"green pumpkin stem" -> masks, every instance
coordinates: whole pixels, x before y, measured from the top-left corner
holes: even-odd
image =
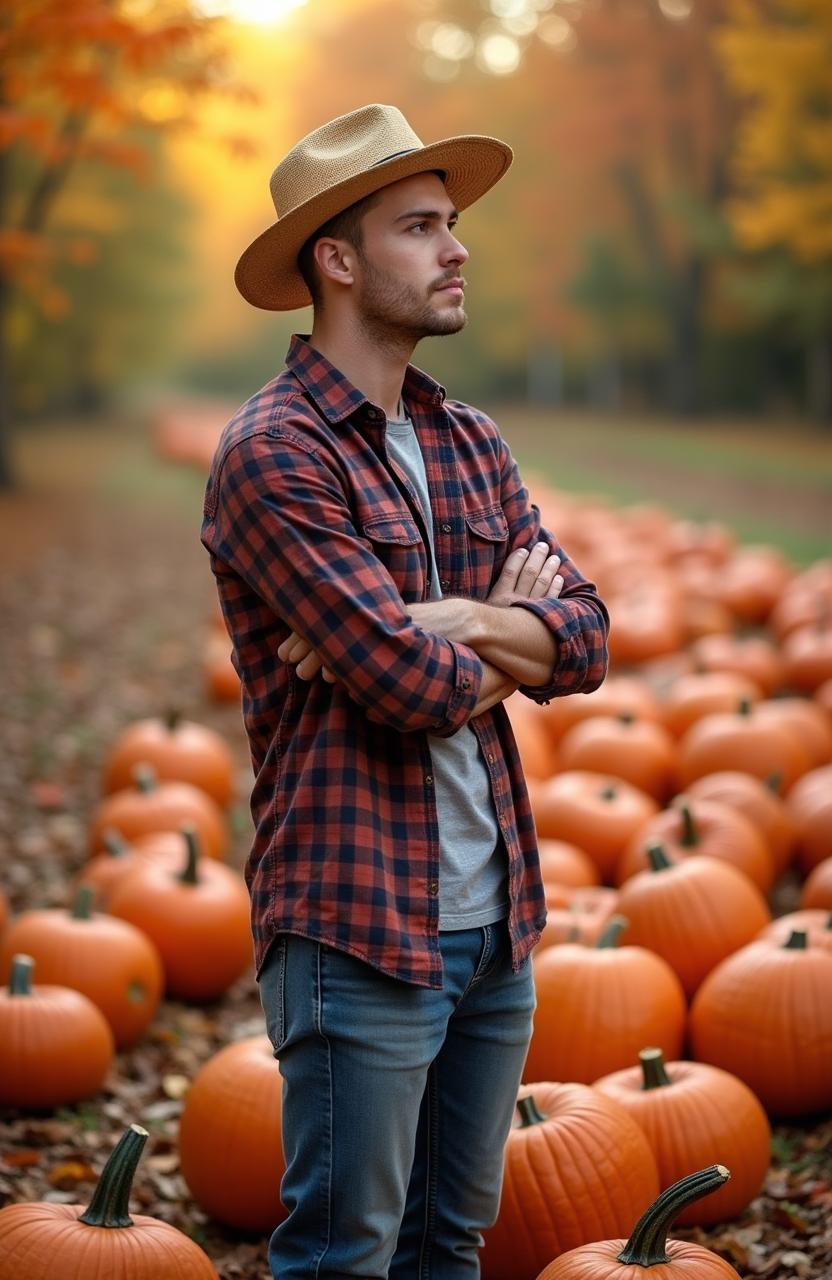
[[[595,948],[615,948],[622,932],[629,926],[629,920],[625,917],[618,914],[611,916],[595,943]]]
[[[646,1267],[668,1263],[667,1244],[667,1234],[673,1222],[682,1210],[690,1204],[721,1187],[730,1177],[730,1171],[724,1166],[716,1164],[681,1179],[662,1192],[639,1220],[622,1252],[616,1256],[621,1263]]]
[[[604,787],[600,794],[601,799],[606,802],[610,802],[614,800],[618,793],[618,788],[614,785],[611,784]]]
[[[182,829],[182,834],[185,838],[187,849],[187,860],[184,868],[178,877],[183,884],[195,885],[199,883],[198,866],[200,854],[200,847],[198,837],[195,829],[188,827]]]
[[[783,778],[781,771],[773,771],[765,780],[765,787],[775,795],[780,795]]]
[[[128,1211],[130,1192],[134,1175],[149,1132],[134,1123],[123,1135],[111,1153],[101,1174],[90,1205],[78,1220],[87,1225],[102,1228],[121,1228],[134,1226]]]
[[[12,958],[9,982],[9,996],[31,996],[32,973],[34,968],[34,958],[24,953],[18,953]]]
[[[521,1117],[521,1127],[527,1127],[544,1122],[547,1118],[539,1109],[533,1097],[529,1095],[518,1100],[517,1107]]]
[[[181,708],[169,707],[165,714],[165,724],[168,731],[172,733],[175,732],[182,720],[182,713]]]
[[[92,915],[92,909],[95,891],[92,885],[83,882],[78,887],[72,907],[71,918],[77,920],[90,920]]]
[[[751,699],[747,698],[741,698],[739,701],[737,710],[739,715],[746,717],[751,715],[753,705]]]
[[[626,727],[635,723],[636,718],[633,712],[629,710],[619,711],[617,718],[620,723]]]
[[[690,806],[686,803],[679,803],[678,808],[682,822],[682,832],[680,842],[683,847],[690,848],[697,846],[700,842],[698,833]]]
[[[664,1061],[662,1050],[658,1048],[647,1048],[640,1051],[639,1057],[643,1073],[642,1091],[671,1085],[672,1081],[667,1072]]]
[[[655,872],[671,868],[673,864],[669,859],[662,844],[658,842],[652,842],[647,846],[646,853],[650,869]]]
[[[143,762],[135,765],[132,770],[132,775],[137,789],[143,793],[146,794],[154,790],[158,785],[158,777],[156,771],[150,763]]]
[[[123,856],[129,851],[130,847],[119,832],[114,828],[107,828],[102,835],[102,842],[106,852],[112,856],[117,857]]]
[[[792,930],[788,939],[784,944],[784,949],[807,949],[808,945],[808,936],[806,930]]]

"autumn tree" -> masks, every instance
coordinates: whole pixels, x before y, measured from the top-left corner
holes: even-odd
[[[14,297],[21,292],[35,300],[43,315],[58,323],[67,312],[69,299],[58,278],[68,263],[78,268],[95,261],[100,247],[81,217],[64,226],[55,215],[61,199],[73,181],[99,168],[121,171],[142,182],[153,179],[151,137],[161,129],[186,125],[194,101],[208,92],[244,92],[233,84],[224,60],[216,22],[200,16],[188,0],[17,0],[14,6],[5,6],[0,21],[0,416],[0,486],[10,484],[8,433],[13,396],[9,375],[9,314]]]
[[[717,43],[729,80],[746,106],[732,159],[738,195],[727,205],[733,228],[749,256],[735,281],[749,303],[763,316],[780,316],[790,321],[805,343],[807,352],[807,403],[814,418],[832,422],[832,6],[828,0],[739,0],[731,8],[731,20],[718,32]]]

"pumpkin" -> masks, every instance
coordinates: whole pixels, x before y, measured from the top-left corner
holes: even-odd
[[[626,666],[639,664],[655,658],[673,653],[680,649],[685,637],[679,608],[681,597],[679,592],[670,592],[662,586],[652,587],[644,583],[625,592],[616,592],[609,596],[610,612],[615,618],[615,624],[610,633],[608,642],[610,661],[616,671]]]
[[[780,697],[760,702],[755,709],[755,714],[758,718],[769,719],[771,723],[781,723],[791,727],[798,735],[809,756],[810,769],[829,763],[832,758],[832,724],[822,707],[805,697]]]
[[[268,1036],[257,1034],[224,1047],[200,1068],[185,1096],[178,1136],[181,1172],[193,1197],[213,1218],[244,1231],[269,1232],[286,1214],[278,1193],[285,1166],[281,1137],[282,1083]]]
[[[602,1075],[629,1065],[645,1042],[660,1045],[669,1058],[681,1057],[686,1011],[684,993],[677,977],[663,959],[640,946],[616,946],[619,936],[627,921],[616,915],[612,919],[593,948],[570,943],[549,947],[536,955],[534,969],[537,1009],[523,1077],[526,1081],[549,1079],[590,1083]]]
[[[0,1105],[30,1109],[48,1109],[71,1104],[93,1096],[101,1089],[110,1067],[114,1052],[113,1036],[103,1014],[86,996],[65,986],[30,984],[34,962],[30,956],[20,954],[13,957],[8,990],[0,989]],[[26,1272],[7,1272],[17,1280]]]
[[[546,886],[547,919],[538,944],[538,948],[566,942],[579,942],[586,945],[591,945],[597,942],[616,909],[618,895],[615,889],[595,885],[582,888],[572,888],[565,886]]]
[[[784,679],[788,687],[800,693],[811,694],[832,676],[832,626],[827,615],[815,623],[796,628],[783,640],[781,649]]]
[[[787,1116],[803,1115],[830,1107],[832,1097],[832,952],[807,944],[807,933],[795,930],[782,948],[760,939],[740,949],[720,963],[705,980],[693,1000],[689,1021],[690,1041],[694,1057],[735,1074],[753,1090],[769,1114]]]
[[[817,946],[832,950],[832,909],[805,908],[788,913],[774,920],[759,933],[758,939],[768,941],[775,946],[783,946],[789,939],[795,930],[807,933],[808,946]]]
[[[115,890],[110,902],[110,913],[140,928],[156,945],[164,967],[166,993],[173,998],[206,1002],[220,997],[246,970],[252,962],[249,895],[242,876],[217,861],[199,857],[199,841],[195,831],[186,829],[183,833],[185,848],[182,872],[176,873],[166,866],[149,861],[137,867]]]
[[[703,671],[725,671],[737,673],[751,679],[768,697],[783,683],[783,665],[779,652],[773,643],[763,636],[744,636],[720,634],[703,636],[688,648],[696,669]]]
[[[731,555],[736,544],[736,536],[726,525],[716,521],[696,521],[688,519],[680,519],[673,522],[668,533],[667,550],[669,561],[673,564],[680,564],[693,557],[703,560],[708,566],[714,567],[724,564]]]
[[[630,922],[628,940],[632,945],[647,948],[665,961],[677,976],[688,997],[693,994],[710,971],[723,959],[754,938],[770,919],[770,913],[761,892],[736,868],[705,855],[684,859],[671,865],[659,843],[648,847],[649,868],[628,879],[619,891],[619,910]]]
[[[203,1250],[178,1229],[156,1218],[129,1214],[129,1195],[135,1170],[148,1132],[137,1125],[131,1125],[107,1159],[88,1209],[79,1204],[19,1203],[0,1209],[0,1280],[89,1280],[90,1276],[136,1280],[219,1280],[218,1274]]]
[[[599,874],[594,862],[576,845],[565,841],[550,839],[539,839],[538,850],[542,877],[545,883],[554,883],[565,886],[586,887],[599,883]]]
[[[658,811],[659,806],[653,798],[623,780],[590,771],[566,771],[543,783],[532,795],[532,807],[539,837],[565,840],[576,844],[585,851],[597,867],[602,879],[609,882],[622,849],[633,833]]]
[[[734,713],[714,713],[696,722],[685,734],[679,744],[680,779],[684,787],[706,774],[734,768],[740,760],[744,770],[764,780],[776,775],[780,781],[781,792],[787,792],[797,779],[810,768],[810,757],[799,736],[787,724],[775,724],[757,717],[751,704],[743,701]]]
[[[148,859],[178,866],[181,862],[182,837],[176,832],[162,832],[139,838],[128,844],[114,829],[103,832],[102,840],[104,851],[88,859],[75,878],[76,889],[81,883],[92,887],[97,905],[106,910],[115,887],[141,862]]]
[[[627,714],[637,718],[661,722],[661,708],[658,698],[646,681],[634,676],[611,675],[599,687],[588,694],[575,694],[555,699],[545,709],[546,714],[544,722],[553,741],[558,744],[565,733],[574,726],[598,715],[611,716]]]
[[[544,722],[547,709],[539,706],[516,691],[504,703],[521,759],[524,773],[529,778],[546,779],[554,773],[558,764],[556,750]]]
[[[800,906],[805,909],[818,908],[828,911],[832,911],[832,855],[815,865],[802,888],[800,898]]]
[[[198,832],[204,853],[210,858],[224,858],[228,847],[229,836],[225,817],[216,802],[204,792],[188,783],[178,782],[158,782],[151,767],[139,765],[134,770],[135,785],[106,796],[94,812],[89,834],[90,852],[96,854],[102,847],[104,831],[114,827],[128,842],[154,832],[178,830],[185,825],[194,827]]]
[[[681,1212],[677,1220],[680,1225],[705,1225],[738,1217],[761,1189],[769,1167],[771,1131],[767,1115],[749,1087],[725,1071],[707,1064],[685,1061],[665,1063],[661,1050],[649,1047],[639,1053],[640,1066],[629,1067],[598,1079],[592,1086],[624,1107],[646,1134],[657,1163],[660,1185],[666,1186],[683,1176],[683,1170],[702,1166],[713,1160],[714,1150],[722,1152],[733,1170],[731,1182],[704,1198],[699,1198]]]
[[[706,715],[734,711],[742,700],[753,704],[762,698],[762,692],[750,677],[731,671],[695,671],[681,676],[669,686],[663,704],[663,721],[668,730],[677,738],[681,738],[691,726]]]
[[[661,802],[667,799],[676,789],[676,744],[668,731],[655,721],[635,719],[629,712],[613,716],[596,716],[570,729],[560,741],[560,764],[567,770],[584,770],[611,775],[622,779]]]
[[[767,621],[768,628],[780,642],[797,627],[820,623],[832,613],[832,560],[817,560],[792,579],[775,605]]]
[[[483,1280],[530,1280],[552,1256],[584,1243],[602,1233],[617,1233],[649,1204],[659,1185],[655,1162],[644,1134],[620,1106],[585,1085],[540,1082],[520,1088],[516,1116],[505,1147],[505,1165],[500,1209],[494,1227],[485,1231],[481,1259]]]
[[[804,876],[808,875],[817,864],[827,859],[832,851],[832,764],[818,767],[803,775],[789,792],[786,798],[787,809],[795,825],[795,859],[799,869]]]
[[[737,549],[723,566],[715,581],[715,587],[718,599],[728,607],[737,621],[744,625],[752,626],[765,623],[792,576],[792,570],[784,556],[775,547],[746,545]]]
[[[828,720],[832,723],[832,678],[826,680],[815,690],[813,695],[815,703],[820,706],[827,716]]]
[[[104,794],[131,787],[133,780],[133,768],[147,762],[160,780],[186,782],[208,793],[222,808],[226,808],[234,796],[234,760],[223,738],[212,729],[181,717],[177,711],[171,709],[165,718],[143,719],[130,724],[116,739],[105,759],[103,785]]]
[[[791,860],[796,835],[795,826],[784,800],[777,792],[779,782],[776,778],[765,781],[750,774],[734,770],[724,770],[702,776],[688,785],[685,794],[693,800],[713,800],[729,806],[750,819],[764,837],[773,860],[775,877],[779,876],[786,868]]]
[[[687,857],[705,855],[734,866],[745,874],[765,894],[770,889],[774,876],[773,860],[762,835],[750,820],[734,809],[717,801],[692,799],[688,792],[677,797],[671,806],[655,815],[634,835],[623,851],[616,868],[616,882],[620,884],[648,866],[647,850],[651,843],[661,843],[671,862]]]
[[[203,667],[203,681],[207,694],[216,701],[233,703],[239,706],[241,701],[241,690],[240,679],[231,657],[228,636],[215,631],[209,635],[206,645]]]
[[[685,1177],[665,1190],[638,1221],[629,1239],[613,1239],[596,1242],[571,1250],[554,1261],[539,1274],[536,1280],[737,1280],[737,1271],[715,1253],[699,1245],[683,1241],[667,1241],[667,1234],[675,1219],[700,1197],[709,1195],[727,1182],[731,1175],[726,1166],[716,1165]]]
[[[6,979],[14,953],[26,952],[35,959],[39,981],[67,986],[82,993],[100,1009],[110,1026],[118,1049],[130,1047],[140,1038],[155,1014],[162,993],[163,977],[162,964],[156,947],[144,933],[127,922],[91,911],[92,887],[83,885],[77,890],[71,911],[48,909],[25,912],[14,921],[3,940],[0,956],[0,979]]]

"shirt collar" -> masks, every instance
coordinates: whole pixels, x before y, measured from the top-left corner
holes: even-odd
[[[286,358],[286,367],[302,385],[326,419],[333,424],[343,421],[365,405],[378,411],[374,415],[383,418],[384,414],[323,355],[309,344],[309,335],[293,334]],[[406,403],[420,402],[427,410],[441,408],[446,395],[445,388],[416,366],[408,364],[404,379],[402,397]]]

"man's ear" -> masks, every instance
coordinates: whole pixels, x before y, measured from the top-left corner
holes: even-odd
[[[342,285],[350,285],[354,283],[354,268],[356,260],[356,252],[353,246],[346,240],[327,238],[320,238],[314,246],[314,256],[317,267],[323,278]]]

